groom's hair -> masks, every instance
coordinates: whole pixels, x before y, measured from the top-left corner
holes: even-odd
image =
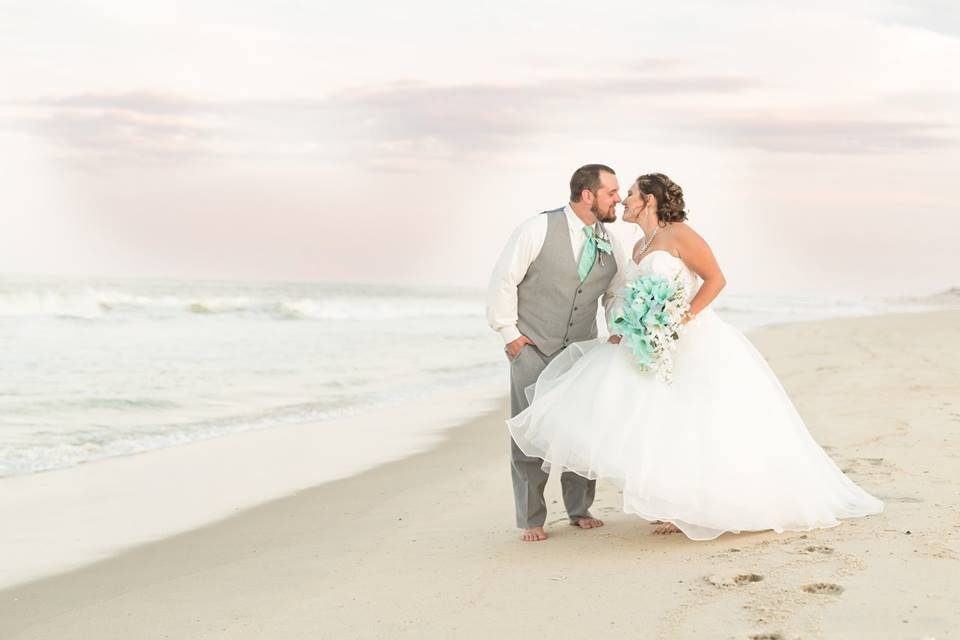
[[[589,164],[581,167],[576,170],[570,180],[570,202],[580,202],[582,191],[585,189],[595,193],[601,184],[600,177],[600,172],[606,172],[615,175],[614,170],[608,166],[601,164]]]

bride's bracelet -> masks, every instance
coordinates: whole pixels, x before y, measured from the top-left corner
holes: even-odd
[[[683,319],[688,323],[694,320],[697,316],[697,314],[692,313],[688,311],[683,314]]]

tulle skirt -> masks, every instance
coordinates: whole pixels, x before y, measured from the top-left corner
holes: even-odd
[[[709,540],[729,531],[799,531],[836,526],[840,519],[881,513],[884,504],[853,483],[813,439],[772,370],[745,336],[707,309],[688,325],[674,352],[673,384],[662,383],[653,373],[641,372],[625,344],[614,345],[600,339],[573,344],[552,361],[528,391],[531,406],[507,422],[511,435],[525,453],[588,478],[609,480],[622,489],[624,511],[649,520],[673,521],[690,539]]]

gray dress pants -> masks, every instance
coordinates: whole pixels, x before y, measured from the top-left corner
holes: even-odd
[[[541,469],[543,461],[539,458],[526,456],[511,438],[511,468],[516,510],[516,525],[521,528],[542,527],[546,519],[547,511],[544,492],[549,474]],[[544,355],[534,346],[525,345],[515,359],[511,360],[511,416],[515,416],[529,405],[524,391],[526,387],[534,383],[552,358]],[[589,509],[594,500],[596,482],[565,470],[561,475],[562,496],[567,514],[572,522],[580,518],[591,517]]]

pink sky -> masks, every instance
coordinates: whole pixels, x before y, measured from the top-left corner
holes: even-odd
[[[552,2],[456,7],[434,1],[390,7],[364,1],[323,8],[293,3],[201,2],[178,8],[112,1],[41,2],[28,9],[0,8],[0,72],[6,80],[0,106],[0,167],[7,179],[1,199],[0,272],[482,285],[512,228],[530,214],[565,203],[569,174],[583,162],[612,164],[624,189],[639,172],[665,171],[685,188],[693,226],[712,243],[734,292],[828,293],[877,295],[932,292],[960,284],[955,248],[960,242],[955,174],[960,162],[960,18],[944,2],[808,3],[788,10],[753,1],[720,8],[703,1],[636,12],[634,3],[600,3],[586,17],[578,5]],[[617,230],[627,242],[637,237],[621,223]]]

